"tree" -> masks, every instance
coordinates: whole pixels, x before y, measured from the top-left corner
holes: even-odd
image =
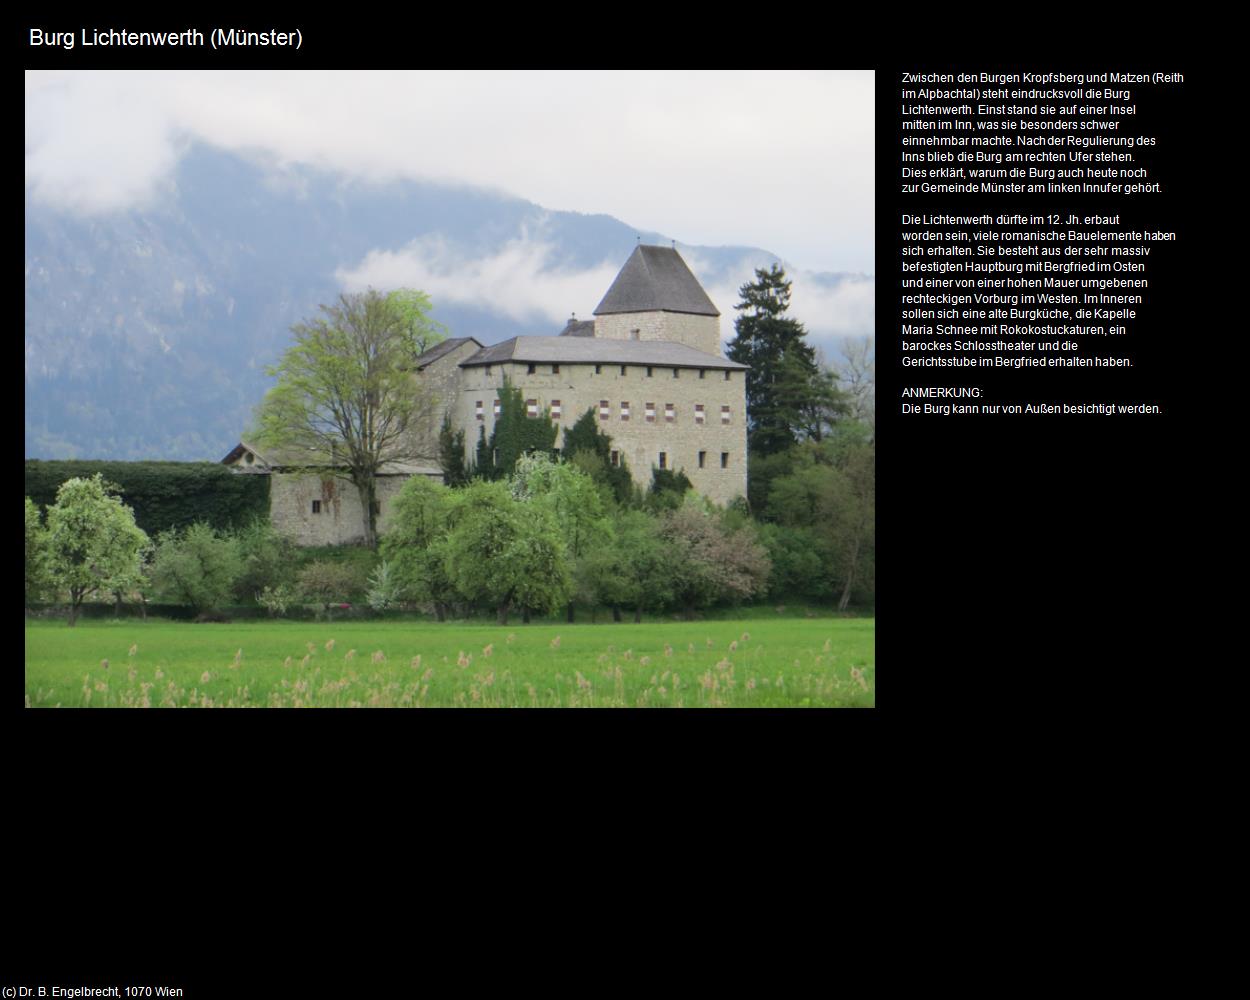
[[[593,469],[595,481],[606,484],[617,503],[629,503],[633,495],[633,481],[623,454],[618,454],[618,463],[613,465],[611,459],[611,437],[600,429],[592,406],[570,427],[565,430],[562,455],[565,460],[580,465],[584,470]],[[595,460],[579,459],[578,455],[593,455]]]
[[[220,610],[227,605],[235,585],[245,568],[238,540],[233,536],[218,532],[205,522],[199,522],[182,531],[169,531],[159,534],[150,574],[153,588],[158,597],[170,602],[190,606],[201,614]]]
[[[612,608],[614,620],[621,621],[620,607],[635,608],[635,622],[640,622],[643,609],[661,607],[671,599],[673,574],[672,553],[669,545],[661,537],[657,520],[640,510],[618,510],[612,524],[610,540],[592,551],[587,562],[586,571],[598,599]]]
[[[411,369],[416,353],[440,335],[427,314],[428,300],[418,292],[399,299],[371,290],[364,293],[340,296],[337,305],[321,306],[323,316],[293,326],[296,342],[267,373],[279,380],[260,405],[256,441],[298,456],[291,464],[313,467],[347,468],[342,477],[354,483],[360,495],[365,543],[371,548],[376,546],[377,501],[376,478],[386,463],[436,460],[431,418],[435,403],[431,394],[418,388]]]
[[[448,487],[423,477],[413,477],[406,482],[392,504],[387,532],[382,540],[381,551],[391,568],[391,573],[406,597],[415,601],[433,603],[438,620],[444,622],[449,599],[454,593],[454,586],[445,569],[445,549],[454,510],[454,495]]]
[[[439,437],[440,463],[444,471],[444,484],[451,487],[463,486],[469,478],[465,463],[465,434],[463,429],[453,431],[450,414],[445,414]]]
[[[528,415],[528,407],[519,388],[514,386],[506,376],[499,391],[500,412],[488,441],[484,435],[484,427],[480,429],[475,476],[486,479],[503,479],[513,475],[518,457],[536,451],[551,454],[559,428],[550,418],[549,412],[532,417]]]
[[[668,544],[673,576],[672,583],[674,597],[685,611],[687,618],[693,618],[693,609],[723,599],[739,600],[765,591],[772,565],[767,552],[756,540],[752,528],[748,526],[729,531],[701,499],[692,495],[678,509],[666,512],[660,519],[660,534]]]
[[[25,497],[25,602],[27,606],[40,599],[47,584],[46,561],[46,533],[42,525],[39,509],[29,497]]]
[[[85,598],[96,593],[128,590],[137,585],[141,577],[143,556],[149,545],[148,536],[136,526],[133,512],[116,494],[116,489],[98,474],[89,479],[69,479],[58,489],[56,503],[47,510],[46,561],[50,582],[58,588],[68,591],[70,598],[69,626],[74,626]]]
[[[515,500],[507,483],[478,481],[457,492],[454,524],[444,548],[444,570],[457,591],[469,599],[495,606],[499,624],[506,625],[510,609],[515,605],[543,613],[553,611],[568,598],[571,587],[566,544],[559,526],[548,506]]]
[[[572,564],[575,579],[583,581],[587,578],[580,565],[591,551],[607,541],[610,535],[602,499],[594,481],[572,464],[552,461],[545,453],[536,452],[518,459],[512,483],[512,496],[522,502],[547,506],[561,530]],[[574,606],[571,598],[567,606],[567,622],[574,623]]]
[[[734,308],[741,313],[735,320],[735,336],[726,349],[727,358],[751,366],[746,376],[746,395],[748,415],[748,445],[751,451],[767,454],[781,451],[814,432],[818,438],[829,414],[840,406],[831,375],[821,371],[813,348],[805,342],[806,330],[800,322],[785,315],[789,306],[791,283],[780,266],[774,263],[770,269],[755,270],[755,281],[740,286],[741,301]]]

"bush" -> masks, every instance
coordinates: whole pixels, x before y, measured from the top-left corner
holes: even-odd
[[[390,565],[387,561],[383,561],[375,570],[369,580],[369,587],[366,597],[366,601],[371,609],[380,612],[392,609],[401,602],[401,588],[396,575],[392,573]]]
[[[345,564],[319,560],[311,563],[302,568],[299,573],[299,589],[305,598],[321,604],[326,611],[331,604],[348,603],[360,588],[360,579],[358,573],[350,566]]]
[[[237,539],[213,529],[210,525],[200,522],[180,532],[166,530],[159,537],[150,573],[151,582],[158,599],[189,606],[202,613],[221,609],[229,603],[234,586],[244,569]]]
[[[235,596],[240,601],[260,600],[258,595],[266,590],[275,593],[282,591],[294,595],[294,583],[300,559],[298,547],[289,539],[278,534],[265,520],[257,519],[236,533],[243,568],[234,588]]]

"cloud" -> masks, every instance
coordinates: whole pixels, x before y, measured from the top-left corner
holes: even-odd
[[[354,268],[338,270],[336,277],[348,291],[358,291],[370,286],[384,291],[399,287],[416,287],[428,293],[436,306],[445,303],[474,307],[524,323],[562,324],[573,311],[588,319],[619,271],[619,264],[606,261],[592,268],[575,270],[551,266],[555,248],[541,239],[525,234],[508,242],[498,254],[472,259],[439,238],[422,238],[397,251],[373,250]]]
[[[180,152],[196,141],[282,167],[300,163],[368,181],[424,180],[501,190],[553,209],[609,214],[641,230],[661,231],[688,244],[762,246],[811,268],[840,271],[872,269],[874,164],[873,72],[355,72],[79,72],[26,73],[25,173],[28,193],[42,203],[81,213],[111,212],[145,204],[168,190]]]
[[[413,286],[429,293],[435,304],[447,303],[478,308],[523,323],[563,324],[571,312],[587,320],[620,271],[620,261],[605,261],[591,268],[573,269],[553,267],[554,247],[543,239],[540,234],[525,233],[506,244],[499,253],[473,258],[439,238],[422,238],[397,251],[373,250],[355,267],[340,269],[335,276],[348,292],[372,287],[384,290]],[[832,357],[841,338],[873,336],[875,317],[875,284],[872,278],[858,275],[829,276],[787,267],[787,275],[792,281],[790,315],[806,325],[811,341]],[[766,254],[748,254],[720,272],[690,248],[681,247],[682,255],[721,313],[721,341],[728,342],[734,335],[733,323],[741,285],[753,279],[755,268],[768,266],[775,259]]]

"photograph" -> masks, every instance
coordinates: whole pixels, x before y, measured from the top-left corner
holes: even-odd
[[[25,71],[25,707],[30,708],[876,708],[876,74],[873,70],[393,71],[123,69]]]

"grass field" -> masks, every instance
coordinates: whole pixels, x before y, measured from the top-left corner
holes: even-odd
[[[867,707],[875,705],[875,620],[832,618],[770,620],[751,619],[631,624],[498,626],[480,624],[415,622],[260,622],[230,625],[174,623],[163,621],[82,621],[72,630],[60,621],[27,621],[25,633],[25,704],[30,707]]]

